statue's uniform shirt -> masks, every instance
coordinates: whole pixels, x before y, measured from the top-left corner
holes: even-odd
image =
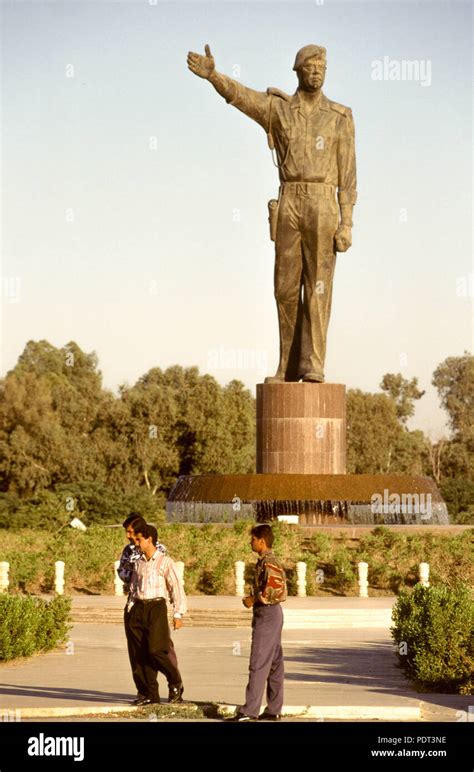
[[[336,189],[340,205],[354,205],[357,199],[353,117],[350,108],[331,101],[321,92],[315,101],[312,111],[307,115],[298,90],[291,98],[275,89],[259,93],[215,71],[209,79],[218,92],[231,104],[261,125],[273,141],[277,155],[281,187],[281,193],[276,236],[275,289],[280,331],[280,359],[278,375],[292,382],[309,373],[324,379],[327,330],[331,311],[332,287],[336,258],[334,236],[339,224],[339,212],[336,202]]]
[[[279,162],[280,178],[281,182],[319,182],[334,186],[338,191],[340,203],[356,204],[356,175],[354,125],[351,109],[329,99],[321,92],[311,113],[305,115],[299,92],[289,97],[276,89],[260,92],[249,88],[219,73],[214,73],[211,81],[228,102],[261,125],[267,134],[272,134]]]

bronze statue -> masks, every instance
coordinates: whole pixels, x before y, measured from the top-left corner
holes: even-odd
[[[333,278],[337,251],[344,252],[351,246],[352,211],[356,201],[356,173],[353,118],[350,108],[329,100],[322,92],[326,69],[326,48],[310,44],[298,51],[293,68],[297,72],[298,88],[292,97],[273,87],[261,92],[251,89],[216,71],[210,48],[206,44],[204,56],[193,52],[188,53],[188,67],[195,74],[210,81],[221,96],[263,127],[267,134],[270,148],[276,151],[280,181],[279,199],[269,202],[271,236],[275,242],[276,253],[274,282],[280,333],[280,362],[275,376],[266,378],[264,382],[302,381],[323,382],[327,331],[330,316]]]

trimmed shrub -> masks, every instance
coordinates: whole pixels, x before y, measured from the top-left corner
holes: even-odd
[[[427,587],[417,584],[412,591],[402,590],[391,615],[395,625],[391,629],[392,635],[398,646],[399,665],[420,690],[427,691],[467,694],[472,694],[474,666],[474,606],[470,589],[462,583],[454,587],[444,585]]]
[[[26,657],[39,652],[51,650],[66,640],[70,629],[69,620],[71,601],[69,597],[59,596],[50,601],[30,596],[14,596],[3,593],[0,597],[0,660],[6,661],[19,657]]]

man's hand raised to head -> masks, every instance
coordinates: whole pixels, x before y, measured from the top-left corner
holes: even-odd
[[[215,68],[215,63],[208,44],[205,44],[205,56],[192,52],[188,52],[187,61],[188,67],[193,73],[202,78],[208,79]]]

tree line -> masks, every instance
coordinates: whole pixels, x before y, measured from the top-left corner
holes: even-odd
[[[0,380],[0,526],[31,524],[43,525],[65,523],[73,512],[90,522],[120,522],[121,516],[136,507],[146,515],[161,507],[178,475],[213,473],[250,473],[255,471],[255,399],[238,379],[222,386],[209,374],[200,374],[197,367],[152,368],[132,386],[121,384],[117,394],[103,387],[96,353],[85,353],[74,341],[58,349],[45,340],[28,342],[15,367]],[[474,512],[474,357],[466,352],[462,357],[449,357],[437,367],[432,380],[449,417],[450,435],[434,442],[420,430],[410,431],[406,424],[423,392],[419,389],[417,379],[407,380],[400,374],[384,374],[379,393],[367,393],[357,389],[347,391],[347,429],[348,473],[428,474],[435,479],[447,501],[452,519],[467,523]]]

